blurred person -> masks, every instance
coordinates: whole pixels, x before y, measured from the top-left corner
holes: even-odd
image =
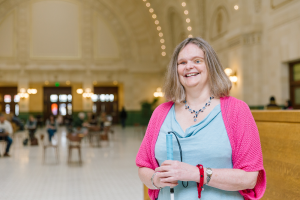
[[[290,100],[287,100],[285,103],[285,105],[283,109],[288,110],[292,110],[293,109],[292,104]]]
[[[280,108],[276,103],[275,97],[273,96],[270,97],[270,101],[269,104],[265,107],[270,110],[275,109],[280,109]]]
[[[90,122],[92,118],[92,114],[93,113],[89,112],[87,114],[87,122]]]
[[[26,128],[28,129],[29,133],[29,139],[32,140],[35,138],[34,135],[36,131],[37,127],[37,121],[34,117],[33,115],[30,115],[28,120],[26,124]]]
[[[104,123],[107,121],[107,117],[105,112],[102,112],[99,118],[100,128],[102,131],[104,127]]]
[[[86,135],[88,132],[87,126],[88,127],[90,126],[89,123],[88,123],[84,121],[85,119],[85,113],[81,112],[79,114],[78,112],[78,117],[75,121],[74,119],[73,130],[73,134],[82,134]]]
[[[58,125],[62,125],[64,121],[63,118],[63,116],[59,114],[60,115],[58,115],[56,120]]]
[[[125,107],[123,107],[121,112],[120,115],[121,122],[123,130],[125,128],[127,116],[127,111],[126,113]]]
[[[67,115],[66,118],[66,127],[68,132],[72,132],[73,118],[73,116],[71,115]]]
[[[5,119],[5,115],[2,113],[0,113],[0,140],[3,140],[7,142],[7,144],[4,155],[2,156],[7,157],[9,157],[9,150],[11,145],[13,141],[10,135],[12,135],[13,131],[11,123]]]
[[[74,120],[73,126],[74,128],[79,127],[88,127],[89,125],[89,123],[87,122],[85,122],[85,113],[81,112],[79,113],[78,114],[78,118]]]
[[[58,128],[58,124],[53,115],[50,115],[49,119],[47,119],[46,124],[46,126],[49,138],[49,142],[51,143],[52,138],[56,132]]]
[[[37,129],[38,127],[42,128],[43,126],[43,120],[42,115],[38,114],[37,116],[36,114],[37,125]]]
[[[24,125],[20,118],[18,118],[14,113],[12,117],[12,122],[13,122],[18,126],[20,130],[24,130]]]
[[[97,120],[96,115],[91,113],[90,118],[88,121],[89,124],[95,126],[98,124]]]
[[[85,127],[78,125],[75,127],[74,127],[72,135],[73,134],[80,134],[87,135],[88,133],[88,129]]]

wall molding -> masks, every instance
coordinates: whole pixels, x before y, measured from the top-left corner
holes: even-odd
[[[288,3],[289,3],[294,0],[271,0],[270,2],[272,10],[273,9],[277,9],[281,7],[282,7]],[[278,2],[275,2],[276,1]]]

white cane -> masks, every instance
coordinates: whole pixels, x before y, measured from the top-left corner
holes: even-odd
[[[173,160],[173,147],[172,138],[172,134],[168,133],[166,136],[166,140],[167,152],[167,160]],[[170,196],[171,200],[174,200],[174,188],[171,188],[170,186]]]

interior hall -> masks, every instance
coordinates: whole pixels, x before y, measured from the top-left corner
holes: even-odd
[[[154,110],[161,104],[169,101],[165,96],[164,86],[167,70],[175,48],[186,38],[201,37],[211,45],[217,54],[224,71],[231,81],[230,95],[245,102],[250,109],[258,128],[267,180],[266,190],[262,199],[267,200],[298,199],[300,194],[298,187],[300,183],[300,50],[300,0],[86,0],[0,0],[0,173],[1,200],[69,200],[120,199],[149,200],[148,189],[139,178],[136,157],[146,132],[149,121]]]

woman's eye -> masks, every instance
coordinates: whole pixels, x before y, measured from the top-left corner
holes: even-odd
[[[199,60],[194,61],[198,64],[202,62]]]
[[[186,64],[186,62],[181,62],[178,64],[182,65]]]

